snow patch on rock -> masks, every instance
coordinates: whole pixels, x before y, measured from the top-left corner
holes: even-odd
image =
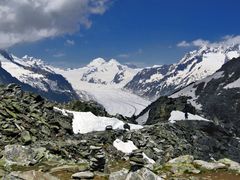
[[[172,111],[171,114],[170,118],[167,120],[171,123],[175,123],[176,121],[185,120],[195,120],[206,121],[210,121],[200,116],[191,114],[192,113],[188,113],[188,119],[185,119],[185,113],[180,111]]]

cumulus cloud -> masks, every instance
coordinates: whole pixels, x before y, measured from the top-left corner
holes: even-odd
[[[88,28],[92,25],[91,24],[90,15],[101,15],[107,10],[108,4],[110,0],[0,0],[0,48],[5,48],[9,47],[18,43],[27,42],[32,42],[46,38],[53,37],[66,34],[72,34],[78,31],[83,27]]]
[[[211,42],[207,40],[200,39],[196,39],[196,40],[190,42],[184,41],[178,43],[177,46],[178,47],[201,47],[206,46],[211,47],[226,46],[230,46],[238,44],[240,44],[240,35],[235,35],[237,36],[232,35],[229,35],[222,37],[223,38],[219,41],[215,42]]]

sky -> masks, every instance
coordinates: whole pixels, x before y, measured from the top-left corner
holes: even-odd
[[[93,59],[99,57],[107,59],[115,58],[122,63],[132,63],[138,66],[150,66],[156,64],[167,64],[174,63],[180,60],[186,52],[199,48],[199,44],[209,42],[213,43],[222,41],[236,37],[240,41],[239,35],[240,33],[239,13],[240,0],[203,0],[199,1],[189,0],[70,0],[37,0],[33,1],[29,0],[0,0],[0,48],[4,48],[20,57],[26,54],[35,57],[40,58],[50,64],[63,67],[79,67],[88,63]]]

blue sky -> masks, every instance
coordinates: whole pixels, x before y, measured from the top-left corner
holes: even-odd
[[[46,62],[60,66],[69,67],[76,67],[85,65],[92,59],[98,57],[102,57],[107,59],[114,58],[123,63],[134,63],[140,66],[159,64],[168,64],[176,62],[188,51],[197,47],[190,46],[184,47],[178,47],[177,44],[182,41],[190,42],[199,39],[207,40],[212,42],[219,41],[226,35],[238,35],[240,31],[239,14],[240,1],[236,0],[202,0],[200,1],[190,0],[116,0],[107,4],[106,10],[98,14],[89,14],[89,19],[91,22],[91,26],[85,25],[80,27],[80,30],[60,34],[26,42],[18,42],[17,45],[11,45],[7,48],[15,54],[19,56],[28,55],[44,59]],[[63,8],[61,13],[65,13]]]

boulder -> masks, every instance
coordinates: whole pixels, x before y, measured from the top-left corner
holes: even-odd
[[[111,173],[109,177],[109,180],[125,180],[128,174],[129,170],[128,170],[124,168],[122,170],[115,172]]]
[[[59,180],[58,178],[51,175],[50,174],[37,171],[31,170],[33,171],[19,172],[12,172],[9,174],[3,177],[3,180]]]
[[[25,166],[33,165],[39,162],[46,154],[47,153],[45,148],[31,148],[26,146],[16,145],[7,145],[4,150],[3,152],[3,156],[2,160],[5,161],[6,165],[10,165]]]
[[[195,168],[192,164],[184,163],[170,163],[172,164],[167,163],[164,167],[163,169],[164,169],[170,172],[176,176],[180,176],[186,173],[199,174],[201,171]]]
[[[148,169],[147,168],[143,168],[139,170],[138,173],[142,178],[142,179],[151,180],[161,180],[161,178],[154,173]]]
[[[134,172],[131,172],[127,175],[126,180],[161,180],[161,177],[158,176],[154,173],[148,169],[146,168],[142,168]]]
[[[194,157],[190,155],[182,155],[184,156],[180,156],[169,161],[167,162],[171,164],[174,163],[192,163],[194,159]]]
[[[240,164],[239,163],[226,158],[222,159],[221,159],[217,162],[224,164],[228,167],[228,170],[232,171],[236,171],[235,172],[240,174]]]
[[[71,176],[72,179],[92,179],[94,177],[94,173],[93,173],[89,171],[84,171],[86,172],[80,172],[76,173]]]
[[[222,163],[218,162],[208,162],[201,160],[195,160],[194,159],[193,164],[203,170],[208,170],[206,171],[211,170],[223,169],[226,168],[226,165]]]
[[[65,171],[63,172],[73,172],[71,173],[85,171],[89,169],[88,165],[86,164],[80,164],[78,165],[65,165],[57,167],[52,168],[50,171],[52,173],[61,172]]]
[[[31,142],[32,140],[31,136],[29,132],[25,130],[25,132],[24,130],[21,134],[21,141],[25,144],[27,144]]]
[[[141,176],[136,172],[130,172],[127,176],[125,180],[143,180]]]

